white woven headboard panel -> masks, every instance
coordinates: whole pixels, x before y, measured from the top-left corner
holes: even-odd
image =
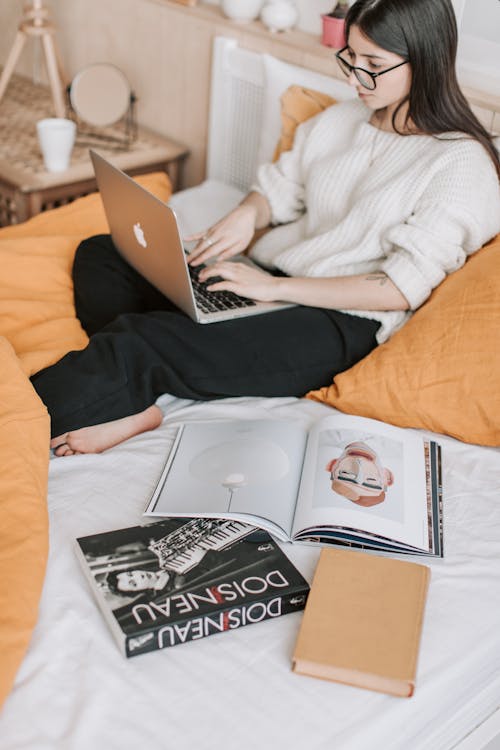
[[[221,181],[246,191],[254,178],[260,135],[264,90],[264,69],[261,55],[239,48],[236,40],[218,37],[214,41],[214,49],[212,67],[208,149],[207,158],[207,178]]]

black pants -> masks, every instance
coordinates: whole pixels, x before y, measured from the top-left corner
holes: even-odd
[[[125,262],[117,253],[108,235],[99,235],[83,241],[76,252],[73,272],[76,312],[91,341],[84,350],[70,352],[58,362],[33,376],[32,383],[51,414],[53,437],[81,427],[105,422],[139,412],[152,405],[163,392],[185,398],[204,400],[235,396],[303,396],[307,391],[330,383],[334,375],[350,367],[374,348],[378,322],[330,310],[299,306],[271,313],[206,325],[194,323]]]

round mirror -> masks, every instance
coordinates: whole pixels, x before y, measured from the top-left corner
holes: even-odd
[[[87,66],[76,75],[71,84],[69,91],[71,105],[77,116],[90,125],[97,127],[106,127],[119,121],[129,110],[131,98],[131,91],[130,86],[124,74],[115,65],[104,63],[98,63]]]

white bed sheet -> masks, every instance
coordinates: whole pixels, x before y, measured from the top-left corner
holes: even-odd
[[[157,431],[139,436],[103,454],[51,460],[49,485],[50,555],[38,622],[31,644],[0,717],[0,750],[131,750],[139,747],[171,750],[235,748],[332,750],[449,750],[500,706],[500,452],[437,436],[443,447],[445,532],[445,560],[427,561],[433,571],[421,644],[416,694],[410,699],[400,699],[291,673],[291,657],[302,614],[298,613],[127,660],[120,653],[99,612],[73,553],[74,537],[143,522],[141,514],[174,434],[173,420],[278,416],[308,423],[331,409],[309,401],[290,399],[230,399],[201,405],[165,397],[159,402],[168,417]],[[307,546],[284,545],[287,553],[310,582],[320,551]]]

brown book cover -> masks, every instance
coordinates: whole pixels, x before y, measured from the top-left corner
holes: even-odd
[[[344,683],[399,696],[409,697],[414,693],[417,661],[425,603],[431,569],[423,565],[350,550],[323,549],[318,563],[293,656],[293,670],[298,673]]]

